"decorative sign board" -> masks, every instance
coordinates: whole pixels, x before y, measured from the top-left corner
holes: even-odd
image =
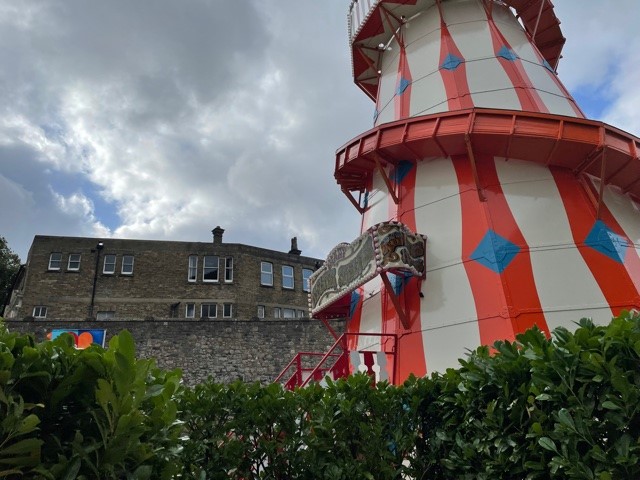
[[[53,329],[50,334],[50,339],[52,340],[65,333],[69,334],[73,337],[76,348],[80,349],[84,349],[93,344],[96,344],[103,347],[105,346],[106,333],[106,329]]]
[[[310,277],[310,308],[312,316],[318,318],[342,317],[348,314],[350,299],[349,294],[382,272],[399,273],[423,277],[425,273],[426,236],[412,232],[401,222],[383,222],[371,227],[352,243],[341,243],[330,252],[323,266]]]

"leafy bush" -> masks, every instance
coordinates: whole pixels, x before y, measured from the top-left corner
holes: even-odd
[[[184,447],[185,478],[208,479],[253,479],[257,478],[298,479],[489,479],[498,478],[529,479],[597,479],[640,478],[640,316],[624,314],[605,327],[582,319],[575,334],[559,327],[549,340],[539,330],[531,330],[517,337],[517,342],[497,342],[492,350],[482,346],[461,362],[461,367],[427,378],[411,378],[398,388],[382,383],[373,388],[368,377],[358,376],[330,383],[325,388],[315,385],[293,392],[284,391],[279,385],[260,386],[237,383],[225,387],[208,381],[186,392],[180,401],[188,437]]]
[[[278,385],[243,384],[222,385],[209,381],[188,390],[179,386],[179,373],[159,371],[151,360],[135,360],[132,337],[125,331],[110,341],[109,349],[75,350],[69,337],[36,345],[31,337],[0,331],[0,477],[49,478],[133,478],[338,480],[345,479],[623,479],[640,478],[640,316],[625,313],[604,327],[583,319],[574,333],[559,327],[550,340],[536,329],[518,336],[516,342],[497,342],[492,349],[481,347],[460,362],[460,367],[426,378],[410,378],[402,386],[372,385],[369,377],[358,375],[322,386],[316,384],[291,392]]]
[[[175,397],[180,381],[180,372],[164,372],[156,368],[152,360],[135,360],[133,338],[125,331],[110,340],[108,351],[95,345],[85,350],[76,350],[69,335],[53,341],[36,344],[31,336],[10,333],[0,325],[0,436],[0,477],[23,474],[40,478],[88,478],[95,479],[130,478],[169,478],[177,469],[181,427],[178,421]]]

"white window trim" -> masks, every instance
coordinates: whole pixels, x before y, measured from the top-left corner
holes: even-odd
[[[195,318],[195,303],[186,303],[185,308],[185,318]],[[193,308],[192,309],[191,315],[189,315],[189,307]]]
[[[223,318],[232,318],[233,316],[233,304],[231,303],[223,303]],[[229,314],[227,315],[225,311],[227,306],[229,307]]]
[[[274,310],[274,318],[282,318],[282,309],[279,307],[275,307]]]
[[[135,260],[134,255],[123,255],[122,258],[121,270],[121,274],[126,275],[133,275],[134,269],[134,264]],[[127,258],[130,257],[131,259],[131,271],[129,272],[125,272],[125,259]]]
[[[303,268],[302,271],[302,283],[303,291],[308,292],[310,292],[310,277],[313,273],[313,270],[305,268]],[[305,280],[305,272],[309,272],[309,274],[307,278]]]
[[[52,252],[49,259],[48,270],[57,271],[59,271],[61,267],[62,257],[62,253],[58,252]],[[56,261],[58,264],[57,268],[52,266],[53,258],[54,254],[55,255],[59,256],[58,257]]]
[[[293,266],[287,265],[283,265],[282,268],[282,288],[290,290],[294,290],[295,288],[295,270]],[[289,286],[285,285],[285,279],[290,279],[291,281],[291,286]],[[291,275],[285,275],[285,269],[291,269]]]
[[[273,265],[271,262],[261,261],[260,276],[260,284],[266,286],[273,286],[273,281],[274,277],[273,270]],[[262,277],[264,273],[270,275],[270,283],[263,282],[263,281]],[[265,271],[262,267],[266,265],[270,265],[270,271]]]
[[[266,309],[265,305],[257,305],[257,317],[263,319],[261,318],[265,318]]]
[[[203,268],[202,281],[206,283],[218,283],[220,278],[220,257],[215,255],[206,255],[203,259]],[[217,265],[216,272],[217,274],[215,279],[205,279],[205,273],[207,269],[207,268],[212,269],[214,268],[212,267],[207,267],[206,264],[206,259],[208,258],[217,258]]]
[[[198,256],[196,255],[191,255],[189,256],[188,265],[188,273],[187,278],[188,282],[193,283],[197,282],[198,260]],[[192,279],[190,275],[192,269],[194,270],[194,275]],[[195,261],[193,266],[192,267],[191,262],[192,257]]]
[[[80,271],[81,254],[73,253],[69,254],[67,268],[68,271]],[[78,257],[77,264],[79,265],[75,268],[71,267],[72,260],[72,256],[76,256]],[[77,263],[76,262],[72,262],[75,263]]]
[[[233,257],[225,257],[224,262],[224,282],[227,283],[232,283],[233,281]],[[229,278],[227,278],[227,272],[230,272]]]
[[[114,254],[107,254],[104,256],[103,265],[103,274],[115,274],[117,262],[117,256]],[[113,270],[109,271],[106,270],[107,264],[107,257],[114,257],[114,259],[113,263],[109,263],[109,265],[113,265]]]
[[[34,318],[46,318],[48,312],[46,306],[35,306],[32,313]],[[44,315],[41,314],[44,309]],[[38,314],[35,313],[38,311]]]
[[[201,313],[200,317],[203,318],[217,318],[218,308],[216,307],[218,307],[217,303],[203,303],[201,306]],[[215,315],[213,316],[207,315],[209,316],[204,316],[203,313],[203,308],[206,306],[210,307],[214,305],[215,311]],[[210,311],[210,308],[207,309]]]

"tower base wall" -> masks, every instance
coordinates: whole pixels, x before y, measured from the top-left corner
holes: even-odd
[[[395,366],[391,361],[387,367],[395,370],[395,379],[401,382],[411,373],[418,375],[454,367],[467,350],[502,339],[513,340],[517,334],[535,325],[547,333],[560,326],[572,328],[581,317],[589,317],[598,323],[605,323],[622,310],[640,308],[640,259],[638,245],[640,222],[637,202],[610,185],[603,189],[602,202],[598,202],[600,187],[598,180],[588,176],[575,176],[571,170],[501,157],[460,155],[448,158],[426,158],[416,162],[403,161],[385,171],[393,183],[399,202],[395,203],[381,174],[376,171],[372,176],[362,230],[382,221],[398,220],[416,232],[427,235],[427,279],[392,277],[392,285],[410,321],[409,329],[404,328],[385,287],[379,279],[372,280],[354,293],[348,331],[398,334],[398,349]],[[359,336],[357,349],[378,349],[379,337]]]

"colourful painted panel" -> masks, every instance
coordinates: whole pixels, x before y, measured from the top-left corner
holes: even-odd
[[[98,345],[104,348],[106,337],[106,329],[53,329],[49,335],[51,340],[55,339],[63,334],[68,333],[73,337],[76,348],[80,349],[84,349],[92,345]]]

